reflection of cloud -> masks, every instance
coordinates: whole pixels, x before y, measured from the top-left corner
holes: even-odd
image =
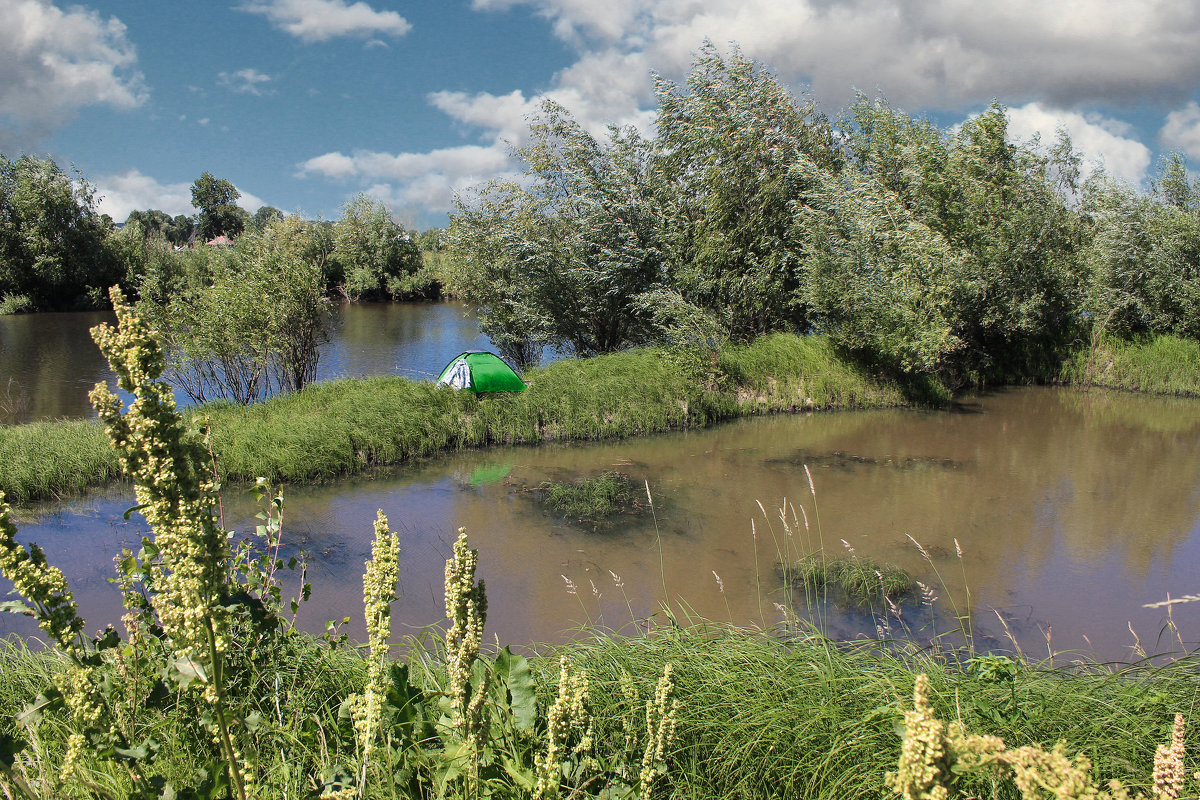
[[[218,76],[218,83],[236,93],[245,93],[259,96],[271,92],[263,85],[272,81],[271,77],[252,68],[245,68],[232,73],[220,72]]]
[[[342,36],[372,37],[378,35],[404,36],[412,26],[395,11],[376,11],[364,2],[347,3],[343,0],[253,0],[241,6],[240,10],[265,16],[274,26],[306,42],[319,42]]]
[[[1134,185],[1141,183],[1151,162],[1151,152],[1144,144],[1128,136],[1130,129],[1125,123],[1100,116],[1047,108],[1038,103],[1030,103],[1022,107],[1008,109],[1010,136],[1024,140],[1039,134],[1043,144],[1052,144],[1060,127],[1068,133],[1075,149],[1083,155],[1085,167],[1089,170],[1102,166],[1109,175]]]
[[[47,0],[0,0],[0,151],[11,152],[34,145],[53,130],[73,118],[77,110],[85,105],[103,104],[126,109],[140,105],[147,97],[141,74],[133,69],[137,59],[134,47],[126,38],[126,26],[115,17],[104,20],[97,12],[78,7],[63,11]]]

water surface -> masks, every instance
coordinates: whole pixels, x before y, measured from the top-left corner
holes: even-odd
[[[1144,609],[1144,604],[1200,590],[1200,402],[1071,389],[1023,388],[979,396],[949,411],[881,411],[758,418],[698,431],[592,445],[556,445],[451,454],[417,466],[389,469],[330,485],[288,487],[285,520],[286,549],[310,553],[315,594],[300,622],[318,632],[326,619],[353,616],[352,632],[361,633],[361,579],[377,508],[387,513],[402,542],[400,596],[393,618],[413,630],[442,619],[442,566],[459,525],[467,527],[487,583],[491,610],[486,635],[515,644],[568,639],[583,624],[629,629],[669,601],[674,611],[742,624],[773,626],[792,599],[782,590],[779,563],[823,547],[829,558],[853,554],[898,564],[934,588],[944,630],[948,616],[970,607],[981,645],[1012,648],[997,613],[1028,655],[1087,648],[1103,658],[1129,659],[1135,633],[1150,652],[1180,648],[1162,609]],[[91,625],[119,617],[119,600],[109,585],[112,553],[139,540],[145,529],[139,518],[121,518],[133,500],[127,489],[41,510],[22,526],[22,541],[37,540],[68,575]],[[611,470],[648,485],[654,503],[602,530],[544,513],[528,489],[545,480],[573,480]],[[240,490],[226,492],[226,524],[248,533],[255,513]],[[874,621],[835,610],[823,623],[837,636],[872,634]],[[1172,609],[1184,643],[1191,647],[1200,631],[1200,604]],[[929,626],[930,615],[910,603],[892,628]],[[918,540],[930,558],[925,559],[908,537]]]

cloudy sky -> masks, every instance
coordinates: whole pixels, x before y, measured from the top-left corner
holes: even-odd
[[[1142,183],[1162,152],[1180,150],[1200,166],[1200,3],[1190,0],[721,0],[214,0],[200,4],[85,0],[82,4],[36,0],[0,0],[0,153],[51,155],[63,166],[75,165],[100,191],[101,208],[120,222],[132,209],[159,208],[172,214],[191,213],[189,184],[205,170],[234,182],[251,212],[264,203],[292,212],[337,219],[345,201],[362,191],[386,201],[400,220],[417,227],[443,224],[456,189],[514,172],[508,143],[521,143],[526,117],[544,95],[554,97],[596,131],[611,122],[647,126],[653,118],[652,72],[681,80],[706,37],[724,49],[732,41],[798,92],[810,90],[825,111],[835,117],[857,91],[885,95],[893,105],[944,125],[954,125],[995,99],[1008,106],[1014,135],[1051,137],[1064,126],[1089,161],[1132,183]]]

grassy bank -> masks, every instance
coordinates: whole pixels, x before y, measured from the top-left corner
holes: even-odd
[[[1092,386],[1179,396],[1200,397],[1200,342],[1171,336],[1158,336],[1131,341],[1103,336],[1094,346],[1079,349],[1063,364],[1060,378],[1071,385]]]
[[[699,427],[734,417],[791,411],[884,407],[908,404],[914,389],[875,379],[835,353],[824,338],[777,335],[724,351],[715,363],[700,363],[649,349],[589,359],[560,361],[526,375],[531,387],[521,394],[482,396],[436,388],[432,384],[395,377],[334,381],[248,407],[216,406],[206,409],[222,474],[225,480],[315,481],[334,478],[376,465],[395,464],[447,450],[505,444],[607,439]],[[97,424],[72,421],[0,428],[0,486],[15,503],[64,495],[109,482],[115,474],[115,461]],[[937,397],[936,387],[919,387],[922,398]]]
[[[935,654],[829,642],[817,636],[785,643],[762,633],[720,628],[665,629],[643,637],[600,637],[564,650],[574,667],[587,670],[596,752],[622,752],[628,724],[646,713],[641,705],[667,662],[673,666],[678,707],[676,734],[656,796],[684,798],[873,798],[890,796],[884,785],[884,773],[895,770],[901,742],[897,730],[910,706],[916,674],[929,675],[935,708],[942,719],[960,719],[971,732],[997,734],[1013,745],[1065,741],[1068,752],[1086,754],[1099,777],[1146,789],[1150,781],[1156,745],[1168,741],[1172,715],[1179,710],[1192,717],[1200,699],[1199,660],[1190,657],[1158,668],[1079,666],[1054,670],[990,657],[965,668]],[[260,746],[258,772],[272,796],[302,796],[313,780],[355,760],[353,731],[337,714],[342,701],[365,685],[365,670],[358,656],[302,637],[278,659],[258,665],[238,713],[260,712],[265,720],[254,736]],[[213,744],[194,723],[196,698],[185,695],[149,722],[162,746],[156,762],[160,773],[185,786]],[[51,673],[64,668],[61,657],[29,651],[18,643],[0,643],[0,715],[6,720],[33,701]],[[445,692],[445,672],[434,640],[409,655],[408,676],[426,692]],[[38,747],[48,773],[58,768],[66,728],[53,713],[38,725]],[[530,658],[542,713],[553,699],[559,669],[558,652]],[[1012,786],[975,778],[962,784],[963,796],[1018,797]],[[404,787],[373,784],[364,797],[391,798]],[[610,769],[637,774],[639,752],[627,763],[609,762]],[[116,771],[96,782],[119,784],[123,776]],[[631,677],[638,701],[633,703],[623,673]],[[95,764],[97,770],[116,770],[112,764]]]

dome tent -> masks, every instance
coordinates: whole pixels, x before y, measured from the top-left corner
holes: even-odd
[[[528,387],[511,367],[497,355],[486,351],[466,351],[453,358],[438,377],[437,386],[445,385],[455,389],[469,389],[476,393],[508,391],[522,391]]]

